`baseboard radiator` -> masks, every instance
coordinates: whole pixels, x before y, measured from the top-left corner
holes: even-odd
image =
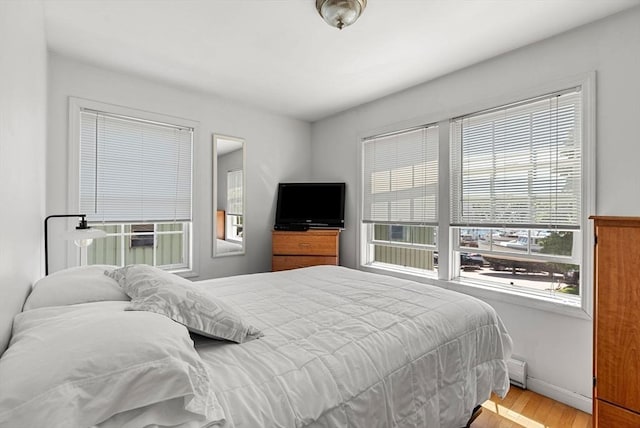
[[[527,366],[526,362],[512,358],[507,361],[507,365],[509,374],[509,378],[512,385],[525,389],[526,389],[527,375]]]

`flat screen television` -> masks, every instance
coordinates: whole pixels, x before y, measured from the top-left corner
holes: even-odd
[[[278,187],[278,194],[275,223],[275,230],[304,230],[308,228],[344,228],[345,198],[346,183],[322,183],[310,182],[308,183],[280,183]]]

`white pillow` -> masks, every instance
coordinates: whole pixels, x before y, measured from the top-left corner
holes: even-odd
[[[155,411],[151,423],[161,426],[175,426],[197,420],[202,424],[224,420],[224,414],[214,395],[209,393],[211,385],[207,370],[196,352],[186,328],[162,316],[147,312],[124,312],[125,302],[99,302],[62,307],[37,309],[18,314],[14,321],[14,333],[9,347],[0,360],[0,427],[87,427],[102,423],[123,413],[166,405],[170,407],[171,414]]]
[[[58,271],[39,280],[33,285],[32,290],[24,305],[24,311],[42,307],[68,305],[99,301],[129,301],[129,297],[124,293],[115,280],[104,275],[105,270],[114,270],[118,266],[104,265],[91,265],[66,269]]]
[[[185,279],[157,268],[147,265],[132,265],[112,271],[105,271],[105,274],[117,280],[124,291],[133,299],[126,310],[143,311],[149,311],[164,315],[185,326],[191,331],[198,334],[216,339],[223,339],[240,343],[263,336],[261,331],[245,322],[235,311],[220,300],[206,293],[205,289]]]

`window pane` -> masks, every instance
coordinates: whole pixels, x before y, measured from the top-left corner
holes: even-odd
[[[129,247],[125,252],[125,265],[134,264],[143,264],[154,265],[153,257],[154,253],[154,247],[153,246],[149,247]]]
[[[158,224],[158,243],[156,259],[157,265],[162,266],[185,265],[188,263],[185,259],[186,255],[184,249],[184,237],[185,225],[181,223]]]
[[[434,271],[438,262],[434,258],[434,251],[414,248],[403,248],[379,245],[374,245],[374,254],[373,263],[381,263],[394,266],[395,267],[416,269]]]
[[[572,231],[529,229],[490,229],[456,229],[455,234],[459,238],[458,255],[460,259],[458,274],[460,278],[524,291],[560,296],[576,296],[580,294],[579,285],[580,267],[576,260],[580,260],[580,245],[579,232]]]
[[[80,114],[81,129],[80,142],[80,209],[86,213],[89,221],[129,222],[151,220],[191,220],[192,174],[192,129],[89,110],[82,110]]]
[[[451,149],[452,219],[453,224],[493,225],[499,224],[529,227],[548,225],[563,227],[579,227],[581,217],[581,195],[582,167],[581,150],[582,102],[581,89],[569,90],[453,120],[451,124],[452,145]]]
[[[104,230],[108,233],[106,238],[94,240],[94,244],[88,247],[88,264],[107,264],[121,266],[132,264],[146,264],[168,269],[176,269],[187,268],[189,256],[185,249],[185,241],[188,237],[188,223],[170,223],[144,224],[126,224],[110,225],[92,224],[91,227]]]
[[[524,292],[551,295],[565,301],[573,299],[578,301],[582,252],[583,155],[582,134],[582,88],[574,87],[561,91],[457,118],[451,121],[451,223],[460,228],[454,228],[453,270],[456,277]]]
[[[232,215],[243,215],[243,185],[242,181],[243,177],[243,170],[235,170],[227,172],[227,214]]]
[[[226,232],[227,240],[236,241],[242,241],[244,233],[243,232],[244,228],[243,223],[243,215],[227,215],[226,225],[227,229]]]
[[[486,285],[493,284],[497,286],[505,287],[524,292],[541,293],[556,296],[577,297],[580,293],[579,287],[580,267],[574,264],[564,264],[545,261],[538,261],[506,256],[485,255],[475,254],[474,257],[481,257],[484,261],[483,266],[466,264],[461,266],[460,277],[469,280],[481,282]]]
[[[121,225],[93,225],[92,223],[91,227],[97,229],[103,230],[107,233],[107,237],[98,239],[95,239],[91,245],[87,247],[87,264],[102,264],[122,266],[123,264],[121,259],[122,249],[122,238],[119,236]]]
[[[368,242],[367,260],[366,264],[382,266],[398,270],[407,270],[434,271],[437,265],[436,247],[437,237],[437,228],[432,226],[405,225],[399,224],[368,224],[367,227],[370,238]]]
[[[433,223],[437,222],[438,202],[438,126],[428,126],[375,137],[365,140],[363,146],[363,221]]]

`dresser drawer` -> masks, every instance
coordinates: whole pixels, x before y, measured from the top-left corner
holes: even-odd
[[[272,271],[277,271],[301,268],[310,266],[321,265],[338,265],[338,257],[334,256],[272,256]]]
[[[597,428],[636,428],[640,427],[640,414],[632,412],[623,408],[610,404],[596,398],[595,420],[594,427]]]
[[[338,237],[339,232],[335,230],[311,230],[303,232],[274,231],[272,237],[272,251],[274,256],[280,255],[329,256],[338,257]]]

